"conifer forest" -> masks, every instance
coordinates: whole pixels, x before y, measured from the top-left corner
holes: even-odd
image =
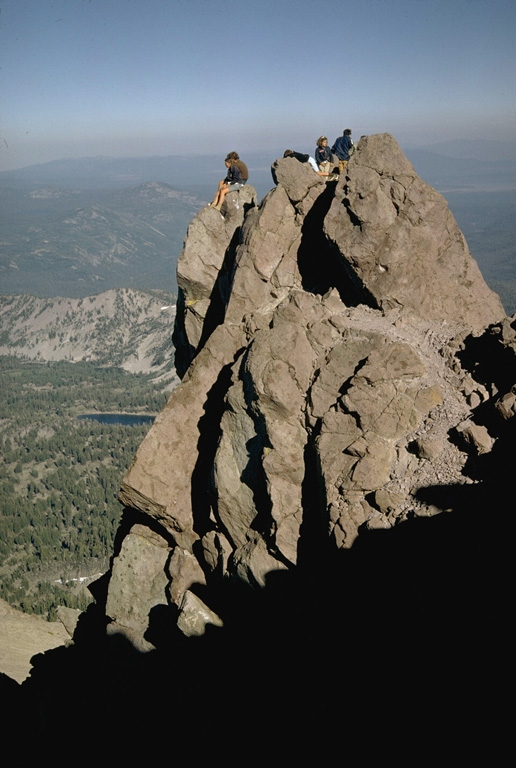
[[[130,425],[100,422],[90,418],[82,418],[85,414],[106,413],[146,414],[151,417],[160,411],[167,399],[163,388],[148,375],[128,373],[120,369],[82,362],[34,363],[11,357],[0,357],[0,506],[0,597],[19,610],[53,619],[59,605],[84,610],[93,599],[86,586],[107,569],[122,511],[117,495],[120,483],[152,421]]]

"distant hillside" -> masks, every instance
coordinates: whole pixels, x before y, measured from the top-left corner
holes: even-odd
[[[0,355],[13,355],[38,361],[89,361],[108,366],[116,366],[133,373],[153,373],[165,380],[174,380],[172,337],[175,309],[173,295],[163,292],[144,292],[127,289],[118,289],[81,299],[63,298],[40,298],[28,295],[14,296],[0,296]]]
[[[225,172],[223,157],[219,154],[184,156],[175,155],[147,157],[88,157],[63,159],[10,171],[0,172],[0,181],[4,189],[14,185],[57,186],[83,190],[112,189],[139,185],[152,180],[158,180],[177,189],[188,190],[207,202]],[[472,184],[478,186],[499,185],[508,181],[514,186],[516,182],[516,142],[500,142],[483,139],[475,140],[457,139],[424,146],[404,148],[405,153],[421,176],[429,183],[439,189],[439,177],[444,174],[444,184],[452,183],[454,188]],[[285,145],[271,149],[246,152],[242,156],[250,170],[250,182],[257,190],[260,200],[273,186],[270,169],[275,159],[282,156]],[[315,154],[315,137],[314,143],[294,147],[299,151]],[[355,142],[361,137],[356,131]],[[329,137],[332,144],[335,137]]]
[[[480,137],[476,139],[457,139],[438,142],[427,146],[422,149],[448,157],[474,160],[495,161],[509,161],[516,162],[516,142],[490,140],[484,137]]]
[[[41,296],[60,296],[85,297],[111,288],[129,287],[142,290],[155,289],[176,290],[175,268],[188,224],[203,204],[196,196],[159,182],[149,182],[136,187],[114,190],[88,191],[53,185],[24,184],[4,185],[2,191],[0,278],[2,294],[30,293]]]
[[[445,155],[426,149],[406,150],[406,155],[416,170],[426,182],[444,194],[449,190],[494,189],[514,189],[516,185],[516,161],[508,159],[489,160],[482,156],[475,159]]]
[[[130,287],[138,290],[159,289],[176,292],[176,266],[189,223],[212,195],[225,170],[220,155],[170,156],[129,158],[97,157],[71,158],[0,173],[0,290],[6,294],[85,297],[113,288]],[[516,255],[514,191],[516,187],[516,143],[460,139],[406,150],[406,155],[422,179],[444,194],[489,285],[501,295],[509,315],[516,311]],[[250,169],[250,180],[260,200],[274,187],[270,164],[284,152],[280,149],[246,153],[244,158]],[[299,151],[314,153],[312,146],[298,146]]]
[[[10,171],[0,172],[0,182],[5,186],[20,184],[43,185],[57,185],[84,190],[110,189],[134,186],[153,180],[158,180],[179,189],[186,189],[208,201],[213,195],[218,180],[225,176],[224,155],[219,153],[182,156],[173,155],[146,157],[88,157],[63,159]],[[276,149],[246,153],[242,156],[249,168],[250,182],[258,189],[260,198],[266,194],[273,185],[270,171],[271,163],[282,154],[285,148],[280,146]],[[303,147],[302,151],[315,151]]]
[[[488,285],[499,294],[508,315],[516,313],[516,208],[514,191],[490,191],[477,190],[468,192],[450,191],[445,195],[458,224],[465,236],[471,253],[476,260]]]

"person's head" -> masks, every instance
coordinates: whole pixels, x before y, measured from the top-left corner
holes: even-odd
[[[323,136],[321,136],[317,141],[317,145],[318,147],[322,147],[327,145],[327,137]]]
[[[233,151],[231,152],[229,152],[226,158],[226,160],[232,160],[234,161],[239,160],[239,155],[237,152]]]
[[[352,132],[351,129],[346,129],[343,131],[343,135],[346,136],[350,136]]]
[[[293,150],[289,149],[286,149],[283,156],[285,158],[289,156],[293,155]]]

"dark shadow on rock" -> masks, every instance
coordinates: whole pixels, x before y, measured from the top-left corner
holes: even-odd
[[[321,479],[321,471],[319,453],[314,445],[320,433],[320,423],[308,434],[308,439],[304,449],[304,459],[305,471],[302,486],[302,502],[303,516],[299,534],[297,553],[299,567],[303,569],[316,570],[324,563],[330,549],[327,533],[327,502],[324,483]]]
[[[175,354],[175,367],[178,376],[182,379],[195,356],[203,347],[206,341],[218,325],[223,322],[234,276],[236,249],[240,242],[241,234],[241,226],[237,227],[225,252],[224,258],[210,295],[208,309],[203,324],[201,336],[197,348],[189,344],[184,324],[185,312],[185,298],[182,289],[178,291],[177,307],[172,338]],[[245,213],[255,205],[249,204],[244,207]]]
[[[334,184],[327,186],[315,201],[312,207],[305,217],[302,229],[302,240],[298,252],[298,265],[302,280],[302,285],[304,289],[317,294],[324,294],[335,286],[336,265],[334,255],[330,244],[324,234],[323,227],[324,219],[330,207],[334,197]]]
[[[516,356],[514,347],[516,335],[516,319],[507,318],[500,323],[492,325],[480,336],[469,336],[464,340],[463,349],[459,350],[456,355],[464,369],[469,371],[477,381],[491,388],[495,387],[496,391],[504,393],[510,390],[516,380]]]
[[[474,480],[489,484],[495,496],[500,496],[500,489],[507,484],[512,475],[514,463],[514,442],[516,438],[516,416],[503,417],[496,407],[497,399],[496,397],[476,407],[472,414],[472,420],[475,424],[485,427],[489,435],[494,441],[493,447],[485,453],[479,453],[473,446],[469,445],[464,436],[457,430],[452,430],[449,435],[450,441],[455,444],[469,456],[463,469],[464,475]],[[501,390],[500,397],[504,395],[506,391]],[[509,495],[513,490],[507,489]]]
[[[268,574],[264,589],[253,589],[234,581],[219,581],[213,590],[202,588],[202,598],[223,618],[224,628],[207,627],[205,636],[187,639],[172,624],[168,609],[153,612],[150,631],[157,650],[140,654],[122,636],[106,637],[103,613],[93,607],[84,618],[73,647],[56,649],[36,657],[30,678],[16,691],[7,691],[18,723],[38,748],[75,746],[79,754],[130,756],[142,745],[148,755],[166,743],[172,753],[188,744],[219,746],[230,743],[265,759],[277,750],[315,747],[341,755],[343,734],[363,745],[373,738],[401,750],[415,739],[427,749],[449,749],[449,742],[467,740],[461,749],[479,751],[488,739],[494,756],[501,743],[499,731],[510,690],[512,579],[509,528],[513,510],[500,502],[510,483],[497,477],[483,484],[422,489],[420,499],[451,512],[410,520],[388,530],[362,532],[349,551],[334,552],[296,569]]]
[[[179,635],[182,636],[177,626],[178,610],[175,605],[156,605],[150,610],[148,628],[143,638],[153,645],[158,651],[172,647],[172,644],[177,641]]]
[[[237,227],[229,244],[225,253],[223,262],[216,279],[210,297],[208,309],[203,326],[202,332],[198,347],[198,350],[202,349],[206,341],[213,332],[217,326],[223,322],[231,291],[235,267],[236,249],[240,242],[241,234],[241,227]]]
[[[298,252],[298,264],[304,289],[313,293],[323,295],[333,288],[337,289],[344,304],[349,307],[365,304],[378,309],[378,304],[335,245],[330,242],[324,233],[324,220],[334,199],[335,184],[327,184],[325,191],[321,193],[304,219],[302,230],[302,239]]]
[[[195,467],[192,473],[191,486],[192,511],[195,531],[201,537],[214,526],[210,519],[211,507],[215,502],[212,475],[214,458],[221,432],[220,423],[224,407],[224,398],[231,383],[232,365],[222,366],[216,381],[208,393],[204,404],[204,414],[199,421],[198,428],[199,434],[198,447],[198,456]]]
[[[175,369],[179,379],[183,378],[195,354],[195,349],[188,341],[186,330],[184,325],[185,309],[186,309],[184,292],[179,287],[176,303],[176,312],[172,335],[172,343],[174,351]]]

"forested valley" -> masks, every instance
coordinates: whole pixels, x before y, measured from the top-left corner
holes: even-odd
[[[122,509],[117,497],[120,483],[152,421],[130,426],[77,418],[86,413],[112,412],[155,415],[162,409],[167,397],[162,386],[147,374],[132,374],[119,369],[82,362],[32,363],[13,357],[0,357],[0,452],[0,597],[19,610],[54,619],[59,605],[84,610],[93,598],[85,586],[107,570]]]

